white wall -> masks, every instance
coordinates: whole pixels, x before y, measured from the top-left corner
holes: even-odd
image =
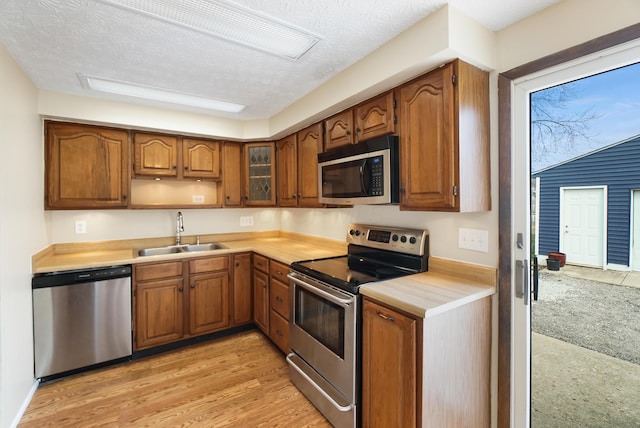
[[[109,210],[55,211],[51,212],[51,224],[52,242],[56,243],[163,237],[176,236],[176,217],[178,211],[182,212],[184,225],[183,236],[223,233],[280,230],[280,214],[278,209],[274,208],[261,209],[253,208],[244,209],[183,209],[167,210],[163,209],[139,210]],[[75,220],[85,220],[87,227],[87,233],[80,235],[75,234]],[[240,216],[253,216],[254,225],[248,227],[240,226]]]
[[[573,46],[577,45],[626,27],[640,22],[640,2],[636,0],[564,0],[497,33],[497,58],[498,70],[502,72]]]
[[[2,164],[0,171],[0,281],[0,427],[11,426],[34,386],[33,365],[31,285],[31,255],[47,246],[46,224],[43,206],[43,160],[42,125],[37,113],[37,90],[27,77],[15,63],[4,47],[0,45],[0,135],[0,157]]]

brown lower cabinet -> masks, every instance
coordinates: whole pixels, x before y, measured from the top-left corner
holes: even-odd
[[[362,421],[364,427],[400,427],[407,428],[417,426],[417,381],[418,375],[417,354],[419,342],[418,332],[421,322],[395,310],[364,298],[363,302],[362,397]]]
[[[243,263],[250,272],[249,255],[243,255],[203,257],[177,261],[137,264],[134,269],[134,341],[136,350],[167,344],[180,340],[226,329],[233,326],[251,322],[250,313],[251,298],[246,296],[251,284],[236,285],[248,276],[240,267]],[[230,258],[239,263],[238,269],[229,267]],[[235,276],[236,270],[239,276],[236,282]],[[233,281],[230,274],[234,274]]]
[[[269,336],[274,343],[286,354],[290,353],[289,344],[289,326],[290,304],[288,278],[289,268],[290,267],[274,260],[270,260],[270,273],[269,296],[270,315]]]
[[[253,272],[254,304],[254,322],[284,353],[289,353],[289,289],[287,276],[289,272],[289,266],[258,254],[254,254]]]
[[[364,296],[363,300],[362,371],[362,415],[363,427],[397,427],[452,428],[458,427],[483,428],[490,426],[491,298],[486,297],[422,319]]]

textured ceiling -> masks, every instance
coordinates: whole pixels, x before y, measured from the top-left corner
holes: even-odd
[[[244,119],[268,118],[277,113],[443,5],[449,3],[492,30],[498,30],[559,1],[555,0],[280,0],[235,0],[237,4],[279,19],[321,36],[322,40],[298,61],[281,58],[126,10],[91,0],[0,0],[0,40],[38,88],[64,93],[133,102],[141,101],[89,91],[81,86],[78,74],[123,81],[208,97],[247,105],[241,113],[215,113],[216,116]],[[163,106],[153,102],[142,102],[148,105]]]

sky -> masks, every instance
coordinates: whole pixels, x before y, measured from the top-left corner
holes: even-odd
[[[556,164],[600,148],[629,138],[640,134],[640,63],[628,66],[575,81],[571,83],[574,89],[572,97],[566,100],[565,108],[554,111],[548,108],[549,114],[559,117],[570,117],[584,112],[596,118],[588,122],[589,139],[580,138],[575,140],[573,148],[562,147],[555,153],[544,156],[535,156],[541,153],[534,153],[536,145],[532,145],[532,172]],[[531,98],[532,103],[536,103],[536,96],[541,94],[533,94]]]

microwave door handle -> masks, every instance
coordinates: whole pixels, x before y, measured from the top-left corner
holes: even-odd
[[[370,179],[365,180],[365,174],[367,170],[366,165],[367,167],[368,159],[369,158],[365,158],[362,162],[360,166],[360,179],[361,189],[363,193],[365,196],[369,196],[369,189],[367,188],[369,183],[370,183]]]

